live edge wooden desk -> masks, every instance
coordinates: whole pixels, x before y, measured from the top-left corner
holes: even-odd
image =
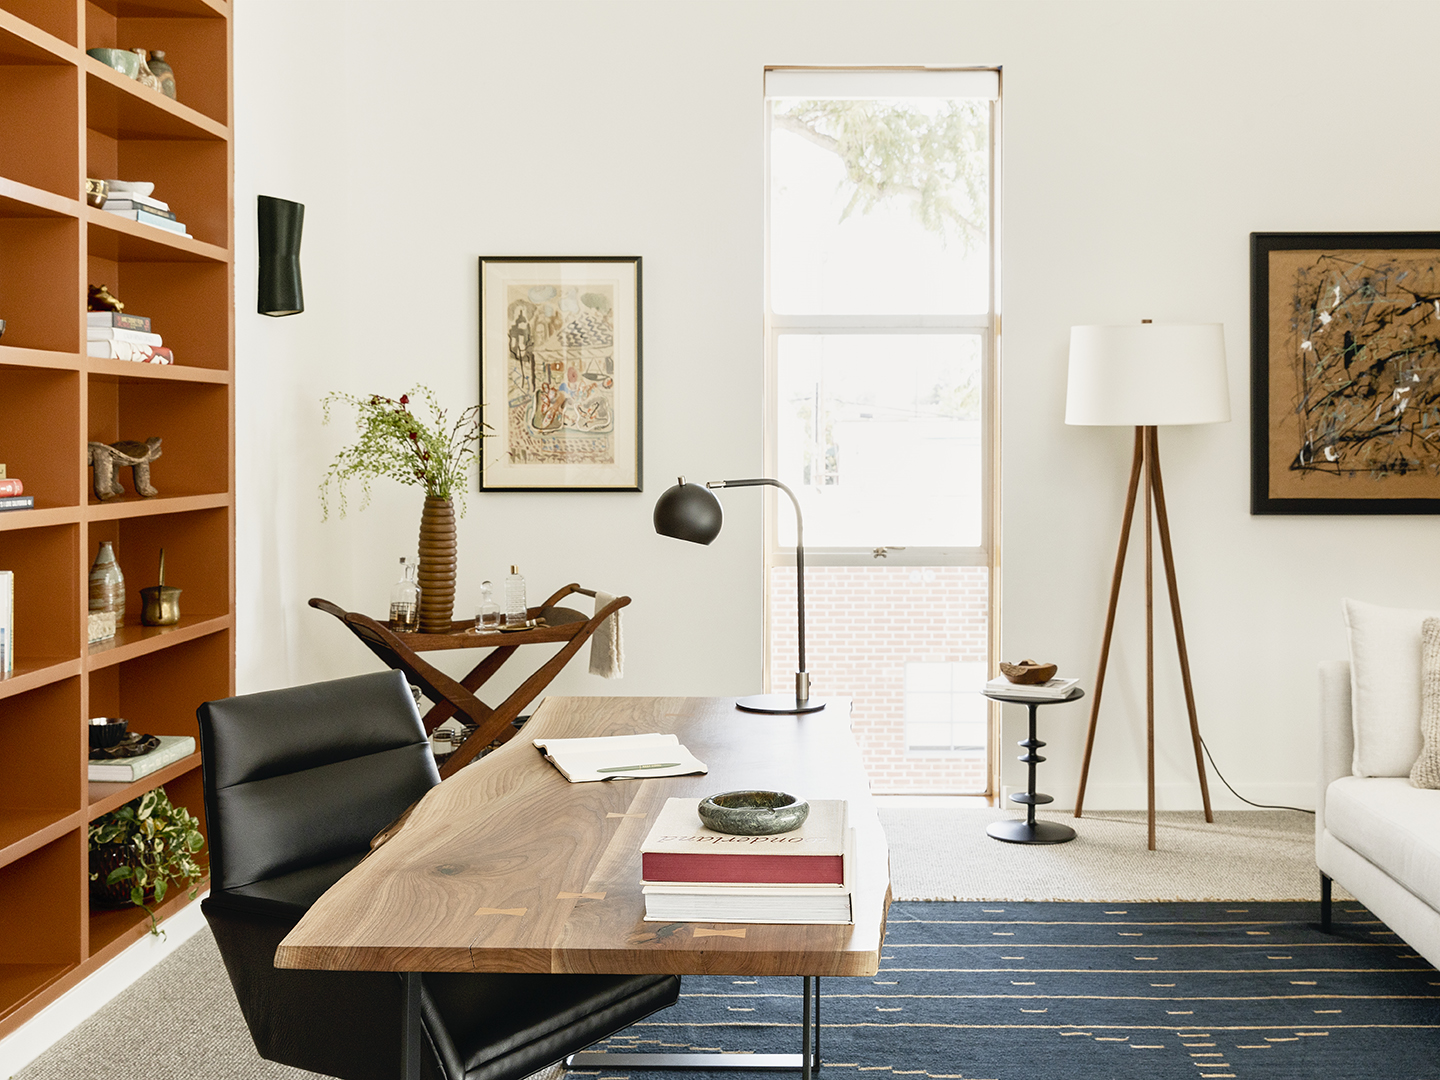
[[[728,698],[551,698],[536,711],[522,735],[430,791],[397,834],[326,892],[282,942],[275,957],[276,967],[404,972],[403,1080],[418,1080],[420,1060],[419,971],[803,976],[805,989],[801,1060],[779,1062],[780,1055],[731,1054],[674,1061],[687,1067],[736,1067],[745,1059],[771,1067],[799,1065],[807,1080],[819,1052],[811,1053],[811,983],[821,976],[873,976],[877,971],[890,896],[887,846],[851,732],[847,700],[834,702],[825,711],[795,716],[744,713]],[[852,925],[664,924],[643,922],[639,848],[664,800],[753,787],[787,790],[811,799],[846,799],[856,835]],[[710,768],[708,775],[571,784],[531,745],[534,738],[673,732]],[[640,1068],[653,1056],[626,1054],[622,1063]]]

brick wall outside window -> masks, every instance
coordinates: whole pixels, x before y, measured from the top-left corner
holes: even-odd
[[[914,752],[907,750],[905,735],[905,663],[986,662],[988,658],[988,569],[984,567],[915,568],[883,565],[852,567],[806,566],[806,652],[814,696],[853,698],[853,728],[875,792],[905,793],[983,792],[987,781],[985,752]],[[797,664],[795,568],[782,566],[771,569],[771,681],[774,692],[787,692]]]

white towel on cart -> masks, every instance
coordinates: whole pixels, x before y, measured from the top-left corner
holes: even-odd
[[[621,611],[617,610],[600,624],[593,635],[589,664],[589,672],[602,677],[620,679],[623,675],[623,643],[620,622]],[[598,613],[617,598],[597,589],[594,609]]]

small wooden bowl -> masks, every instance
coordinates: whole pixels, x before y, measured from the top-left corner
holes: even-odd
[[[999,667],[1001,672],[1010,683],[1022,685],[1031,685],[1043,683],[1054,677],[1058,669],[1056,663],[1044,664],[1029,660],[1023,660],[1020,664],[1000,663]]]

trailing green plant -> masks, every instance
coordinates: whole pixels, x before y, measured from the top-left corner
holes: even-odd
[[[370,501],[372,480],[385,477],[404,484],[422,487],[428,497],[455,499],[464,508],[465,479],[476,458],[476,448],[484,435],[478,404],[463,410],[452,425],[430,389],[419,384],[397,400],[377,395],[362,397],[335,391],[322,398],[324,424],[329,424],[335,403],[354,407],[359,440],[341,450],[329,465],[320,490],[323,517],[328,518],[333,490],[338,493],[338,513],[343,518],[347,510],[347,484],[358,480],[362,495],[359,509],[363,510]],[[426,419],[411,411],[412,397],[424,403],[430,416]]]
[[[155,788],[129,803],[95,820],[89,826],[89,842],[91,851],[108,846],[121,849],[129,861],[107,872],[105,885],[113,886],[128,882],[130,903],[145,910],[150,917],[152,934],[161,934],[153,907],[163,902],[172,883],[191,885],[189,897],[194,900],[205,871],[194,858],[206,843],[198,819],[183,807],[173,805],[163,788]],[[99,871],[90,873],[91,882],[99,879]]]

